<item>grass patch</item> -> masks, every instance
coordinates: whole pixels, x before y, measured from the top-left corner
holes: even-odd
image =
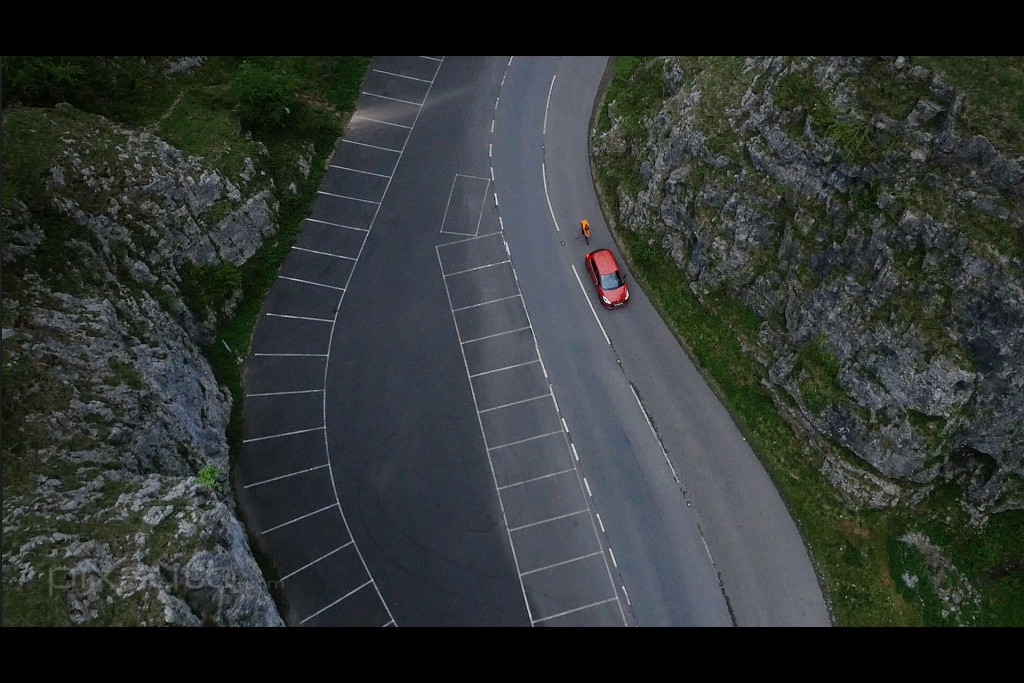
[[[858,97],[860,105],[865,111],[886,115],[897,120],[905,120],[920,100],[930,98],[928,83],[905,77],[897,77],[892,64],[892,58],[876,57],[868,57],[863,60],[861,72],[853,79],[853,85]]]
[[[922,623],[950,625],[942,614],[942,603],[931,580],[932,572],[925,560],[922,552],[916,547],[896,538],[889,538],[888,545],[890,571],[893,582],[902,598],[920,614]]]
[[[157,117],[170,106],[180,89],[182,81],[188,79],[188,74],[168,75],[166,69],[170,58],[155,57],[97,56],[61,56],[55,57],[12,56],[4,58],[4,105],[14,102],[29,106],[50,107],[60,102],[71,103],[75,108],[134,125],[144,125]]]
[[[997,147],[1010,150],[1018,154],[1024,153],[1024,56],[926,56],[912,58],[914,62],[922,64],[942,74],[949,83],[966,95],[966,106],[960,111],[960,119],[967,133],[984,135]]]
[[[702,129],[707,135],[705,143],[709,151],[717,155],[722,155],[740,163],[745,155],[738,137],[733,131],[725,114],[737,107],[743,94],[752,84],[757,70],[745,71],[745,57],[718,56],[714,57],[681,57],[687,71],[701,91],[701,97],[698,107],[698,115]]]
[[[930,497],[929,505],[916,513],[914,521],[933,542],[944,548],[953,564],[968,577],[979,593],[981,598],[974,624],[982,626],[1024,625],[1024,550],[1022,546],[1021,531],[1024,527],[1024,510],[1011,510],[992,515],[981,534],[972,524],[958,503],[956,488],[951,483],[937,487]]]
[[[4,581],[2,595],[4,608],[2,626],[7,627],[36,627],[40,626],[63,627],[73,626],[70,609],[61,589],[59,593],[57,588],[66,584],[65,574],[55,571],[45,573],[40,577],[21,583]]]
[[[52,444],[53,436],[44,416],[53,415],[67,409],[74,394],[73,388],[53,375],[42,361],[33,357],[17,342],[6,340],[3,346],[2,378],[3,382],[2,403],[3,435],[2,461],[5,495],[10,491],[20,491],[32,485],[36,475],[47,470],[32,454]]]
[[[612,87],[623,96],[622,106],[618,109],[616,121],[624,144],[623,148],[609,155],[603,163],[595,168],[602,183],[609,184],[613,181],[629,194],[635,194],[645,187],[637,165],[633,163],[630,150],[640,144],[644,135],[646,119],[656,113],[666,94],[663,75],[664,71],[661,63],[651,57],[617,57],[612,78]],[[596,127],[598,131],[607,132],[611,125],[611,118],[605,107],[598,112]],[[617,202],[617,192],[609,194],[611,202]]]
[[[240,268],[229,261],[201,265],[185,264],[182,268],[182,299],[186,306],[196,314],[200,316],[205,309],[220,310],[228,299],[240,289],[242,278]]]
[[[799,378],[798,383],[800,391],[809,410],[820,415],[829,406],[845,397],[845,393],[839,385],[840,362],[825,346],[826,339],[824,334],[819,332],[815,337],[798,350],[794,371]]]
[[[809,120],[813,132],[830,139],[839,147],[850,162],[857,164],[865,164],[877,158],[880,152],[869,116],[854,108],[842,112],[836,105],[833,93],[822,90],[813,74],[816,58],[804,58],[799,61],[791,60],[789,68],[780,78],[772,92],[776,105],[789,114],[782,128],[791,138],[797,140],[803,137],[803,132]],[[883,100],[880,91],[870,93]]]
[[[3,207],[8,208],[14,199],[19,199],[33,208],[40,207],[42,198],[39,179],[48,172],[61,147],[56,126],[37,110],[17,108],[5,108],[3,112],[2,138],[3,150],[3,171],[0,177]]]
[[[224,92],[226,88],[222,86],[210,86],[199,90],[183,93],[157,127],[156,134],[173,146],[190,155],[202,156],[205,162],[230,177],[235,177],[243,170],[245,158],[259,158],[258,144],[243,137],[238,117],[231,109]]]
[[[142,375],[136,367],[114,356],[109,356],[108,363],[112,377],[108,384],[114,386],[125,385],[134,390],[142,390],[144,386]]]
[[[917,183],[912,193],[907,193],[900,196],[900,203],[919,215],[927,215],[954,225],[972,242],[972,246],[985,256],[993,252],[1006,256],[1019,262],[1024,260],[1024,233],[1018,224],[1000,218],[982,210],[973,204],[965,204],[957,201],[939,189],[926,183]]]
[[[813,76],[810,66],[803,68],[790,68],[780,77],[772,93],[775,102],[778,107],[789,114],[782,128],[791,139],[800,139],[803,135],[808,115],[825,109],[828,105],[826,94],[821,90]]]

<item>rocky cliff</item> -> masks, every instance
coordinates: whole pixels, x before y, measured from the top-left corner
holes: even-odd
[[[654,59],[648,68],[659,69],[665,98],[658,113],[642,122],[639,141],[612,112],[611,130],[594,140],[595,164],[628,162],[640,169],[638,183],[618,189],[620,229],[648,231],[675,262],[697,298],[724,292],[758,314],[761,330],[746,348],[762,363],[778,409],[800,430],[834,442],[855,458],[829,457],[825,472],[856,506],[883,506],[920,496],[939,480],[961,481],[966,502],[977,514],[1024,507],[1024,210],[1024,158],[1020,144],[1000,147],[964,123],[965,97],[933,70],[901,57],[758,57],[736,60],[732,72],[711,74],[695,69],[692,58]]]
[[[19,163],[10,154],[43,154],[45,200],[30,206],[16,199],[6,203],[3,215],[3,380],[4,404],[3,589],[6,626],[14,614],[34,625],[89,624],[162,625],[282,625],[282,621],[234,510],[225,433],[232,397],[216,380],[200,349],[212,340],[218,319],[231,313],[237,286],[237,269],[277,227],[276,207],[257,146],[232,174],[212,167],[144,131],[126,128],[65,105],[52,109],[5,108],[5,135],[16,130],[21,149],[4,148],[5,163]]]

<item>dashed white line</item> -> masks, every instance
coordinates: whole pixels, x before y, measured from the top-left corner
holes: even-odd
[[[679,484],[680,480],[668,455],[664,448],[658,435],[633,385],[630,383],[630,388],[634,396],[639,408],[647,423],[653,435],[661,448],[663,456],[669,468],[676,483]]]

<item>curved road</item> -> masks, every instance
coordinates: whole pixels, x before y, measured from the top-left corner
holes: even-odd
[[[376,57],[346,136],[339,142],[312,212],[264,305],[247,364],[244,442],[233,485],[251,533],[278,570],[290,625],[827,625],[828,615],[802,541],[756,458],[637,285],[626,308],[604,312],[584,279],[581,260],[588,247],[614,246],[601,217],[590,178],[586,144],[590,115],[608,60],[602,57]],[[592,225],[591,246],[576,237],[582,216]]]

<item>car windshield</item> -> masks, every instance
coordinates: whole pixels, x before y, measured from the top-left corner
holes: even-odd
[[[607,291],[617,289],[623,285],[623,282],[619,275],[619,271],[612,271],[614,272],[603,274],[601,276],[601,288]]]

